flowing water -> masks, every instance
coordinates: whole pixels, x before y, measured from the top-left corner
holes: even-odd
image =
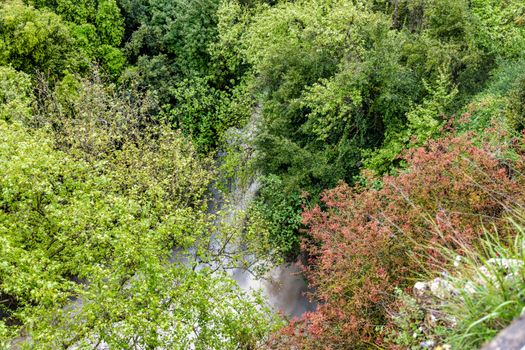
[[[232,269],[231,275],[243,290],[248,291],[262,290],[268,304],[273,307],[276,311],[280,311],[289,317],[298,317],[307,311],[312,311],[316,305],[307,298],[308,286],[297,263],[294,264],[282,264],[270,270],[264,277],[258,278],[247,269],[242,268]],[[249,185],[244,188],[236,188],[232,193],[230,201],[233,205],[233,210],[241,211],[247,209],[253,201],[260,186],[260,182],[255,179]],[[250,257],[255,260],[258,257]]]
[[[269,305],[273,307],[276,311],[282,312],[289,317],[300,317],[304,312],[315,310],[315,303],[309,301],[305,294],[308,292],[308,287],[299,269],[296,264],[283,264],[271,270],[267,276],[263,279],[254,278],[253,275],[241,269],[235,270],[232,276],[238,282],[240,287],[245,290],[253,290],[262,289],[263,293]]]
[[[300,317],[304,312],[315,310],[316,304],[307,298],[308,286],[297,263],[288,263],[273,268],[263,277],[258,278],[248,270],[243,268],[232,269],[231,275],[244,291],[262,290],[268,304],[276,310],[282,312],[289,317]],[[231,205],[230,211],[234,213],[247,210],[253,202],[261,185],[257,174],[253,174],[247,185],[242,185],[238,178],[232,181],[232,188],[226,201]],[[256,108],[251,119],[243,129],[231,129],[231,142],[236,142],[243,149],[249,149],[257,132],[260,113],[260,108]],[[213,208],[220,208],[223,202],[220,196],[215,194]],[[251,257],[252,260],[258,257]]]

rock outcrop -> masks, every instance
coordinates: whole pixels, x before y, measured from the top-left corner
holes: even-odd
[[[490,342],[481,349],[484,350],[525,350],[525,315],[514,321],[511,325],[502,331]]]

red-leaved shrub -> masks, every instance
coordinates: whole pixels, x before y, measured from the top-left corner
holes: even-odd
[[[311,258],[305,272],[319,302],[317,310],[290,324],[279,337],[277,348],[320,349],[362,349],[377,348],[371,344],[381,345],[382,340],[377,328],[387,323],[386,312],[394,300],[393,291],[395,287],[408,288],[421,270],[439,262],[439,256],[428,247],[434,242],[454,247],[456,241],[473,244],[482,232],[482,225],[500,225],[509,207],[523,204],[525,199],[524,182],[525,159],[521,139],[506,147],[492,147],[488,143],[480,147],[473,143],[471,133],[430,142],[425,146],[411,151],[404,157],[409,167],[397,176],[384,176],[382,190],[356,188],[343,184],[322,194],[323,209],[318,206],[303,213],[303,221],[308,227],[309,239],[303,242],[303,249]]]

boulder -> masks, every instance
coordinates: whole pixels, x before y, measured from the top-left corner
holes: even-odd
[[[482,350],[520,350],[525,349],[525,315],[514,321],[511,325],[499,333],[495,338],[482,348]]]

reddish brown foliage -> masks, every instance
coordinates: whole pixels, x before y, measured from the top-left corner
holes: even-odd
[[[309,228],[310,240],[303,243],[303,248],[312,258],[305,270],[307,277],[316,291],[315,297],[321,302],[317,311],[305,315],[302,320],[288,327],[281,338],[284,344],[281,348],[320,349],[352,349],[371,348],[371,343],[382,344],[375,326],[386,324],[386,312],[393,301],[392,291],[395,287],[406,288],[411,285],[416,274],[431,262],[439,262],[439,257],[429,247],[434,241],[454,247],[455,242],[473,243],[482,231],[482,225],[489,223],[499,224],[508,207],[524,203],[525,195],[521,173],[525,168],[525,154],[514,145],[514,159],[505,161],[503,156],[509,149],[475,146],[470,140],[472,135],[465,134],[458,137],[448,137],[411,151],[405,158],[408,164],[407,171],[395,177],[384,176],[382,190],[364,190],[343,184],[322,194],[323,210],[318,206],[303,213],[303,221]],[[435,257],[438,259],[414,259],[414,252],[419,256]]]

